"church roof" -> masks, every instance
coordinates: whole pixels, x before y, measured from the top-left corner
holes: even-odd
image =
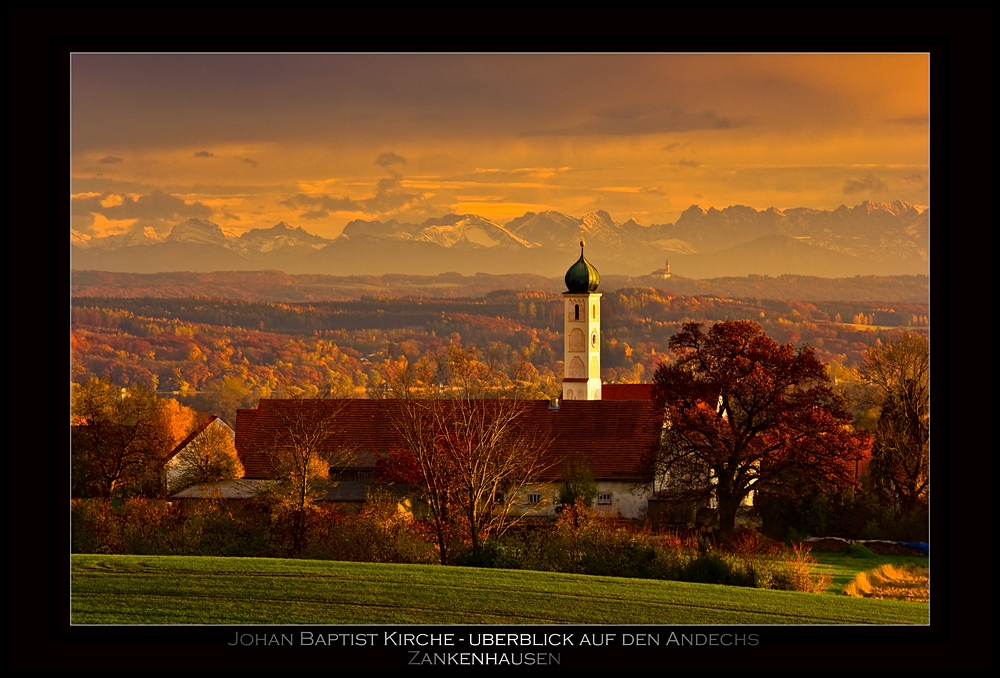
[[[609,401],[563,401],[557,409],[551,409],[549,401],[486,400],[481,403],[487,410],[514,407],[522,408],[517,425],[524,430],[550,441],[547,452],[553,465],[541,480],[558,480],[568,465],[581,464],[589,468],[597,480],[645,481],[643,462],[660,437],[661,421],[656,418],[653,403],[647,400]],[[275,478],[276,470],[270,461],[269,451],[287,439],[289,425],[307,429],[325,426],[331,431],[320,444],[335,458],[337,451],[350,451],[357,463],[367,467],[378,456],[407,447],[394,422],[403,421],[403,402],[396,400],[262,399],[256,409],[237,411],[236,448],[245,469],[245,478]],[[420,401],[444,408],[454,407],[454,400]]]
[[[585,243],[581,239],[581,254],[579,260],[570,267],[565,276],[565,282],[568,292],[573,293],[581,293],[596,292],[600,282],[600,276],[596,268],[586,260],[583,252]]]

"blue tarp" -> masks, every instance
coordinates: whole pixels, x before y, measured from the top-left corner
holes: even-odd
[[[926,542],[897,542],[902,546],[915,549],[919,549],[921,551],[925,554],[929,554],[929,544]]]

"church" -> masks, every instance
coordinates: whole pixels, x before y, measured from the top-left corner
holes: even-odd
[[[544,432],[549,463],[527,492],[524,511],[538,516],[555,516],[559,483],[572,470],[587,469],[597,483],[596,509],[603,514],[636,520],[644,518],[654,489],[646,461],[660,437],[662,422],[653,405],[651,384],[603,385],[600,376],[601,313],[598,270],[584,257],[584,241],[580,241],[581,255],[565,274],[566,291],[562,294],[564,313],[564,369],[561,399],[522,402],[523,414],[517,425]],[[242,485],[272,481],[280,475],[271,453],[279,443],[278,431],[291,420],[308,425],[335,420],[336,434],[323,437],[324,458],[337,460],[339,450],[350,450],[343,463],[330,461],[331,479],[335,481],[325,499],[336,502],[361,502],[381,482],[379,459],[385,460],[393,450],[406,449],[406,438],[394,423],[400,402],[389,399],[262,399],[255,408],[237,412],[235,445],[246,472]]]

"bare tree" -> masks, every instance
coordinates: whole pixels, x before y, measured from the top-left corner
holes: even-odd
[[[904,512],[909,512],[926,499],[929,487],[929,343],[926,337],[913,333],[872,346],[867,350],[859,372],[862,378],[873,387],[874,403],[879,409],[870,473],[883,488],[896,495]]]
[[[329,489],[336,484],[330,477],[331,466],[348,464],[354,454],[354,448],[342,439],[343,427],[341,421],[350,401],[315,399],[290,399],[286,400],[261,400],[257,409],[263,417],[259,424],[272,432],[270,440],[259,444],[253,452],[267,459],[278,481],[265,492],[290,511],[294,553],[301,553],[305,543],[307,509],[314,502],[325,497]]]
[[[441,449],[454,489],[453,495],[456,506],[467,521],[474,555],[481,555],[483,543],[488,537],[501,535],[521,516],[513,510],[525,502],[528,486],[552,465],[546,453],[550,437],[543,431],[534,431],[528,424],[528,404],[523,401],[503,398],[487,399],[464,396],[444,401],[435,410],[437,444]]]
[[[442,564],[451,563],[452,543],[454,539],[453,529],[454,495],[455,489],[446,454],[438,443],[437,422],[432,402],[406,394],[403,398],[387,403],[387,411],[391,424],[400,436],[405,448],[391,451],[389,458],[383,461],[383,474],[387,480],[415,485],[420,488],[422,499],[429,509],[434,525],[439,548],[439,557]]]
[[[525,500],[526,490],[554,463],[546,453],[551,435],[528,425],[529,407],[518,379],[493,355],[480,356],[478,351],[453,345],[438,355],[411,366],[404,360],[398,361],[387,376],[387,394],[395,397],[388,407],[393,424],[407,448],[396,452],[387,469],[391,477],[418,485],[434,519],[442,564],[452,561],[455,522],[460,518],[467,530],[474,554],[480,555],[486,538],[504,533],[519,517],[514,509]]]
[[[282,495],[289,504],[301,511],[315,500],[325,496],[329,488],[334,485],[329,476],[330,466],[348,464],[354,454],[354,449],[340,438],[343,430],[340,420],[350,401],[304,400],[271,401],[266,408],[276,420],[272,440],[266,453],[280,481],[279,487]]]

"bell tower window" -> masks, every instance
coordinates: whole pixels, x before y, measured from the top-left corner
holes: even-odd
[[[580,309],[579,304],[575,304],[575,320],[579,320],[580,318]]]

